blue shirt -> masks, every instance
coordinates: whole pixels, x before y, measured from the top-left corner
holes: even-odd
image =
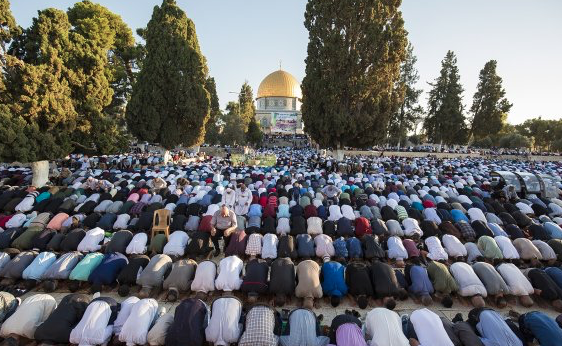
[[[562,342],[562,329],[558,325],[555,320],[543,313],[535,311],[524,314],[520,320],[523,322],[525,328],[531,332],[534,337],[538,340],[541,346],[559,346]]]
[[[103,259],[101,264],[95,268],[89,276],[88,280],[91,284],[95,284],[108,285],[112,284],[116,279],[121,270],[128,264],[128,260],[123,254],[117,253],[110,253],[105,255]]]
[[[465,221],[469,223],[470,221],[462,211],[457,209],[454,209],[450,211],[450,213],[455,223],[461,221],[461,220]]]
[[[491,310],[485,310],[480,313],[479,320],[476,326],[477,330],[481,336],[481,340],[485,346],[524,346],[522,342],[510,328],[498,312]]]
[[[324,294],[331,296],[335,296],[340,297],[346,295],[348,290],[344,277],[345,271],[345,267],[338,262],[330,261],[323,264],[322,269],[322,287]]]
[[[562,232],[559,226],[551,222],[547,222],[543,224],[544,228],[551,238],[558,239],[562,239]]]
[[[349,257],[352,258],[361,258],[363,257],[362,246],[360,241],[356,237],[352,237],[347,239],[346,244],[348,252]]]
[[[335,257],[341,257],[346,258],[349,256],[347,248],[346,242],[343,237],[340,237],[333,242],[333,244],[335,252]]]
[[[262,215],[261,205],[257,204],[251,204],[249,209],[248,216],[249,217],[256,216],[261,217]]]
[[[43,252],[38,255],[28,267],[26,267],[22,274],[22,278],[25,279],[35,280],[39,280],[43,274],[49,267],[51,265],[56,261],[56,255],[51,252]]]
[[[427,269],[419,265],[415,265],[410,268],[409,276],[412,283],[409,288],[409,291],[416,295],[422,296],[429,295],[434,293],[434,289],[432,284],[428,276]]]
[[[561,269],[557,267],[549,267],[545,269],[545,271],[556,284],[557,285],[561,288],[562,288],[562,269]]]

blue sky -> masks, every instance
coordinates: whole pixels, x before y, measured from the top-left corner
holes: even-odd
[[[487,60],[494,59],[498,61],[498,72],[503,79],[508,98],[514,105],[508,120],[514,124],[536,116],[553,119],[562,117],[558,102],[562,94],[562,0],[403,0],[402,10],[409,36],[415,48],[420,76],[420,87],[427,91],[427,84],[438,75],[441,61],[449,49],[457,54],[462,83],[465,89],[464,102],[469,109],[478,80],[478,73]],[[238,91],[243,81],[248,80],[256,93],[260,82],[267,74],[277,69],[281,59],[283,68],[301,81],[304,76],[306,49],[309,35],[303,25],[306,0],[176,0],[180,6],[195,23],[202,51],[206,55],[211,75],[215,76],[221,106],[237,97],[230,91]],[[161,0],[100,0],[97,1],[121,16],[133,30],[145,26],[151,16],[153,5],[161,4]],[[76,1],[69,0],[11,0],[12,10],[19,24],[26,28],[39,9],[50,7],[65,9]],[[423,93],[421,101],[426,106],[427,94]]]

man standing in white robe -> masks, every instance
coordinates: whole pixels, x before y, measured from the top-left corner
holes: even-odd
[[[234,210],[236,215],[245,215],[248,213],[250,205],[252,201],[252,194],[250,190],[246,188],[245,184],[240,184],[240,187],[236,191],[236,201],[235,210]]]

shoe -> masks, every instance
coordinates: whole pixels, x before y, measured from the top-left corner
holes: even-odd
[[[457,313],[453,319],[452,320],[453,323],[462,322],[463,320],[463,318],[462,313]]]

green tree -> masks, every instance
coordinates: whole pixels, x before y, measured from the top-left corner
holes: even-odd
[[[69,84],[75,108],[79,115],[76,129],[72,135],[73,151],[102,154],[116,153],[128,147],[129,140],[124,127],[123,111],[131,81],[122,71],[126,70],[126,65],[131,63],[126,52],[134,48],[134,41],[131,31],[119,17],[103,7],[86,0],[76,4],[66,12],[54,9],[40,11],[38,17],[34,19],[31,27],[25,30],[23,34],[15,39],[10,48],[10,53],[31,64],[41,64],[48,60],[47,48],[52,47],[54,51],[59,52],[64,65],[63,73]]]
[[[220,143],[223,145],[245,145],[245,136],[244,125],[241,116],[239,104],[236,102],[229,102],[226,107],[226,111],[223,115],[222,120],[223,126],[222,131],[220,137]]]
[[[256,111],[253,94],[253,90],[246,80],[240,90],[238,102],[240,106],[240,115],[244,125],[244,132],[248,131],[248,127],[251,122],[255,117],[255,113]]]
[[[212,145],[218,144],[219,142],[220,128],[219,123],[221,116],[221,111],[218,96],[216,90],[216,85],[215,81],[213,77],[207,77],[205,89],[209,92],[210,96],[210,116],[208,121],[206,125],[205,134],[205,143]]]
[[[496,71],[497,63],[495,60],[491,60],[486,63],[484,67],[480,72],[478,87],[474,97],[472,106],[470,110],[472,114],[472,127],[471,131],[473,136],[476,140],[490,136],[494,136],[498,134],[506,124],[508,113],[513,105],[505,98],[505,91],[502,85],[502,78],[498,76]]]
[[[17,25],[15,20],[11,12],[10,7],[10,2],[7,0],[0,0],[0,56],[4,57],[2,56],[6,53],[5,44],[10,42],[12,38],[17,36],[21,34],[21,28]],[[0,66],[4,64],[3,60]]]
[[[530,139],[533,144],[533,149],[540,151],[550,150],[555,141],[562,138],[562,120],[546,120],[539,117],[526,120],[524,123],[515,126],[517,132]]]
[[[146,55],[143,60],[141,70],[138,75],[126,113],[127,123],[132,134],[141,140],[158,143],[166,149],[170,149],[180,144],[191,146],[201,144],[205,135],[205,126],[209,118],[210,110],[210,96],[205,87],[207,72],[206,61],[200,50],[194,24],[176,4],[175,0],[164,0],[161,6],[155,6],[150,20],[143,34],[146,41]]]
[[[306,59],[306,74],[302,83],[303,96],[302,115],[306,131],[319,146],[335,148],[339,160],[343,157],[343,146],[350,145],[357,147],[364,147],[385,141],[387,134],[387,127],[391,116],[396,112],[404,95],[395,88],[400,74],[400,65],[405,57],[405,50],[407,42],[402,15],[399,9],[402,0],[354,0],[344,1],[322,0],[309,0],[305,11],[305,26],[309,32],[308,55]]]
[[[250,121],[247,132],[246,133],[246,140],[247,142],[255,147],[257,147],[261,145],[263,141],[263,134],[259,125],[254,117]]]
[[[404,94],[404,99],[400,104],[398,110],[390,120],[389,127],[389,140],[391,144],[400,146],[407,138],[408,132],[412,131],[423,113],[423,109],[418,103],[422,90],[415,87],[419,79],[419,75],[415,66],[417,59],[413,52],[413,46],[409,44],[406,51],[406,57],[400,68],[400,77],[398,83],[398,87]]]
[[[530,139],[518,133],[512,133],[510,134],[506,134],[499,138],[499,142],[498,146],[502,148],[510,149],[531,148],[531,143]]]
[[[466,144],[468,137],[468,132],[465,115],[463,113],[462,95],[463,89],[460,83],[460,77],[457,65],[457,59],[453,51],[448,51],[442,63],[442,68],[439,76],[434,83],[430,83],[431,89],[429,93],[427,116],[424,122],[424,128],[427,134],[428,140],[435,143],[451,145],[458,144]]]

